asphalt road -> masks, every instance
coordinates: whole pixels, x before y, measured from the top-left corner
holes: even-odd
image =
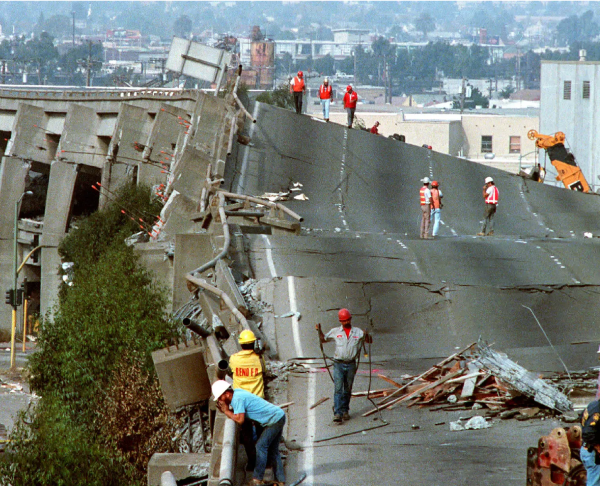
[[[571,370],[595,366],[600,333],[597,329],[600,239],[583,237],[586,231],[600,236],[600,198],[541,184],[420,147],[416,147],[259,104],[253,112],[259,123],[250,126],[251,146],[240,147],[226,174],[227,189],[254,195],[286,189],[291,182],[300,182],[309,200],[285,203],[304,217],[302,236],[247,235],[247,245],[255,277],[270,280],[270,298],[277,316],[296,309],[302,318],[276,318],[270,334],[281,360],[320,356],[313,325],[320,321],[325,329],[336,325],[336,310],[346,306],[356,315],[353,323],[374,333],[372,357],[376,366],[392,377],[422,372],[435,362],[481,337],[532,371],[562,370],[557,352]],[[303,444],[304,450],[290,456],[287,473],[291,480],[301,469],[310,472],[306,484],[445,484],[525,484],[525,450],[557,424],[498,422],[491,429],[460,434],[430,423],[456,419],[427,411],[399,408],[389,412],[390,426],[350,437],[330,447],[313,441],[333,433],[330,404],[309,412],[308,406],[331,392],[326,374],[317,372],[300,377],[290,385],[290,398],[298,404],[290,409],[287,437]],[[418,239],[420,178],[439,179],[444,196],[441,236],[432,242]],[[482,187],[484,178],[491,175],[501,192],[494,237],[476,237],[483,215]],[[363,427],[367,423],[356,414],[369,404],[358,404],[353,420],[342,427]],[[364,378],[358,378],[357,387],[365,387]],[[422,428],[406,427],[415,423]]]

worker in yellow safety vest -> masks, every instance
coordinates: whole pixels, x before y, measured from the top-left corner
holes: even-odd
[[[244,330],[240,334],[238,341],[242,350],[229,357],[229,367],[233,377],[233,389],[242,389],[260,397],[264,399],[264,376],[265,364],[263,358],[255,350],[256,337],[252,331],[248,330]],[[256,453],[254,436],[255,428],[257,440],[262,432],[262,428],[257,423],[250,420],[245,420],[241,427],[241,441],[244,446],[248,460],[246,466],[246,470],[248,474],[254,471],[256,463]]]

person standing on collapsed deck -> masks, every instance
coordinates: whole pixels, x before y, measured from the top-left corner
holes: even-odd
[[[334,366],[333,378],[334,382],[334,416],[333,421],[337,423],[350,419],[349,408],[353,383],[357,368],[357,361],[363,342],[372,343],[372,337],[368,332],[352,326],[351,322],[352,316],[348,309],[343,308],[338,311],[338,316],[341,326],[333,328],[324,336],[320,323],[316,326],[321,344],[331,341],[335,341]]]

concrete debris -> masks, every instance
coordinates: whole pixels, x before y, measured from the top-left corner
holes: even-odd
[[[499,415],[505,419],[514,417],[520,420],[526,420],[533,417],[541,417],[558,412],[570,412],[573,408],[571,401],[552,384],[529,372],[509,359],[504,355],[493,350],[485,343],[475,343],[452,355],[419,376],[413,377],[404,375],[405,384],[396,383],[388,379],[384,380],[397,386],[396,391],[383,390],[376,396],[384,398],[377,404],[378,409],[390,409],[402,402],[407,402],[409,407],[417,405],[421,407],[435,406],[434,410],[443,410],[447,411],[473,409],[486,409],[489,415]],[[377,408],[362,415],[368,416],[376,412]],[[522,408],[522,413],[512,410]]]
[[[125,244],[128,246],[132,246],[139,243],[144,243],[149,241],[150,237],[150,235],[145,231],[141,231],[139,232],[134,234],[126,238],[125,239]]]
[[[264,287],[265,283],[254,279],[247,279],[242,285],[238,287],[245,301],[247,309],[255,316],[262,316],[264,313],[272,310],[272,305],[262,300],[262,296],[264,293]]]
[[[291,312],[291,311],[284,314],[274,316],[277,318],[283,318],[296,317],[299,321],[301,317],[301,313],[296,311],[295,312]]]
[[[310,199],[303,193],[302,193],[298,195],[293,197],[294,200],[299,200],[306,201]]]
[[[584,237],[587,238],[592,238],[593,236],[594,235],[590,232],[584,232]]]
[[[470,419],[467,422],[464,426],[465,430],[477,430],[491,427],[491,423],[487,422],[485,418],[481,416],[475,416]]]
[[[459,419],[459,421],[454,422],[450,422],[449,425],[450,431],[459,431],[464,430],[464,428]]]
[[[179,453],[193,453],[210,452],[212,444],[208,413],[200,410],[198,406],[192,405],[181,408],[179,414],[184,418],[183,424],[178,430],[172,440],[177,444],[176,446]],[[190,475],[200,477],[207,473],[200,471],[198,475],[190,473]]]

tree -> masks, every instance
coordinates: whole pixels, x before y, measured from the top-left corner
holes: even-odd
[[[192,30],[193,26],[191,19],[187,15],[183,15],[178,17],[173,26],[173,31],[175,36],[186,38],[188,37]]]
[[[501,99],[509,99],[511,94],[512,94],[517,90],[511,85],[507,85],[504,89],[500,91],[499,95]]]
[[[435,22],[433,18],[429,14],[424,12],[417,18],[415,22],[415,26],[417,30],[422,32],[424,38],[427,38],[427,34],[435,29]]]
[[[287,82],[270,91],[266,91],[260,94],[256,99],[256,101],[291,110],[295,110],[295,105],[293,96],[290,92],[290,86]]]
[[[327,76],[331,76],[335,74],[334,63],[334,59],[329,53],[327,55],[314,61],[313,66],[314,70],[320,74]]]
[[[284,52],[281,57],[275,58],[275,68],[277,76],[287,76],[291,74],[293,70],[294,64],[293,58],[288,52]]]
[[[600,31],[598,24],[593,19],[594,14],[590,9],[578,17],[575,15],[570,16],[560,21],[556,30],[556,38],[561,45],[569,45],[577,42],[588,41],[597,35]]]

